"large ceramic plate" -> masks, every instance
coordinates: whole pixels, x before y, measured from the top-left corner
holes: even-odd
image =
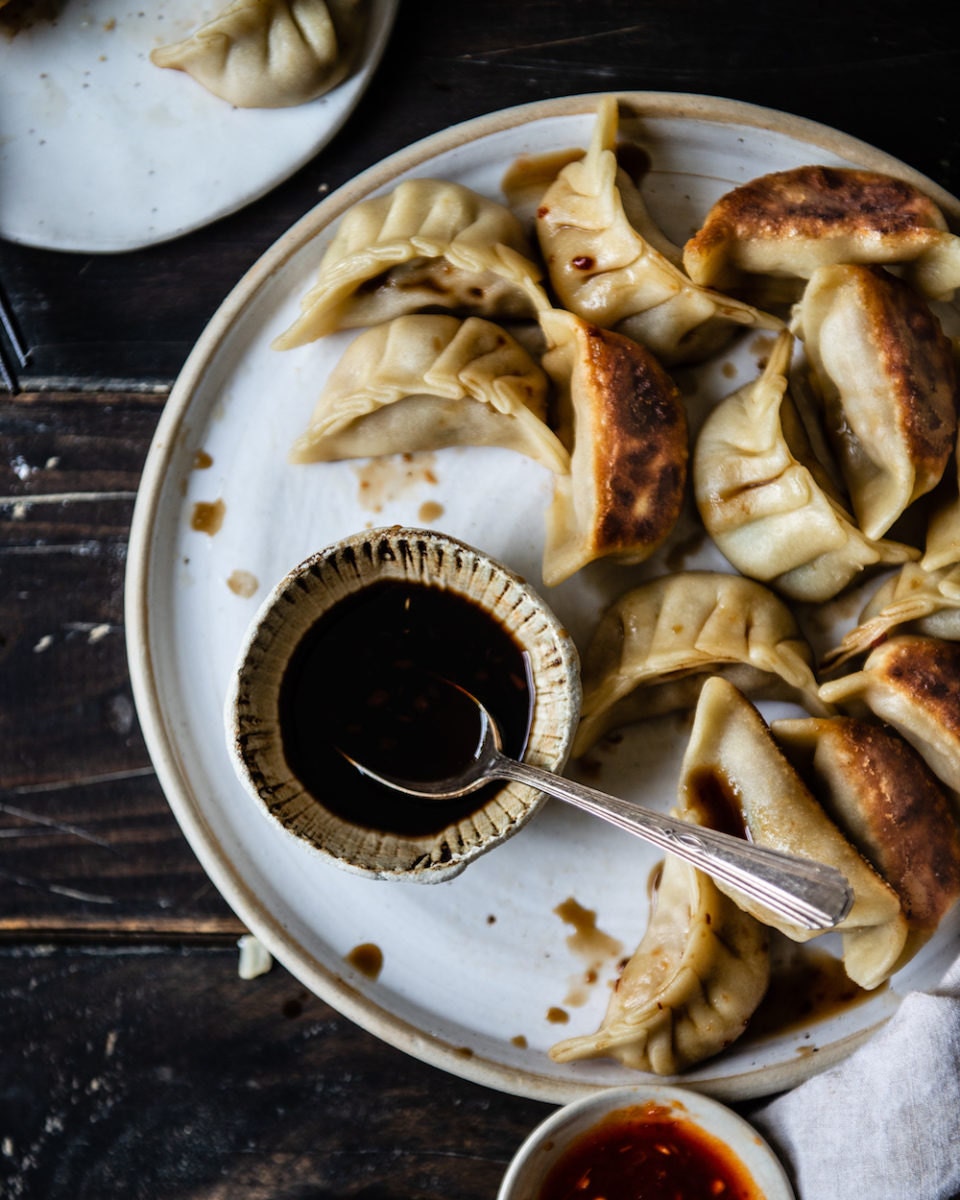
[[[10,38],[0,25],[0,237],[49,249],[90,252],[127,251],[176,237],[243,207],[288,177],[322,148],[345,122],[364,91],[380,59],[394,19],[397,0],[370,0],[370,17],[364,42],[351,75],[325,95],[299,107],[268,110],[238,109],[212,95],[184,73],[155,67],[148,58],[152,49],[185,36],[225,7],[225,0],[163,0],[147,5],[101,0],[66,0],[55,23],[39,21]]]
[[[129,646],[137,705],[152,757],[171,805],[203,865],[239,916],[304,984],[382,1039],[452,1072],[510,1092],[558,1102],[603,1086],[637,1082],[637,1075],[607,1060],[559,1066],[546,1053],[553,1042],[599,1024],[620,957],[634,949],[646,924],[648,881],[659,854],[638,841],[553,801],[524,831],[450,882],[433,887],[365,880],[328,866],[266,819],[230,772],[222,727],[223,700],[242,635],[266,592],[294,564],[343,535],[376,525],[428,523],[478,546],[538,584],[544,512],[552,488],[546,470],[507,450],[453,449],[411,459],[292,467],[285,456],[308,418],[324,379],[352,334],[337,335],[284,354],[269,349],[270,340],[291,322],[338,218],[354,202],[412,175],[450,178],[497,198],[503,172],[518,154],[586,145],[591,134],[596,97],[576,97],[510,110],[440,133],[390,159],[323,202],[284,236],[238,285],[197,344],[170,398],[147,462],[133,526],[127,593]],[[720,193],[758,173],[813,161],[863,164],[913,178],[954,212],[951,199],[892,159],[826,128],[743,104],[679,95],[641,94],[623,98],[639,112],[652,167],[645,184],[650,207],[676,241],[685,239]],[[956,925],[943,929],[905,971],[863,1003],[774,1035],[742,1041],[680,1081],[722,1097],[747,1097],[786,1087],[846,1053],[894,1011],[905,989],[936,984],[955,946]],[[653,731],[643,727],[606,754],[591,781],[663,808],[671,802],[685,727],[676,721]],[[605,602],[637,579],[641,570],[595,566],[550,592],[547,599],[583,646]],[[770,344],[749,336],[720,362],[684,380],[695,411],[756,373],[758,356]],[[191,527],[197,504],[221,505],[222,525],[214,535]],[[374,978],[365,969],[372,946],[383,953],[382,971]],[[674,563],[706,565],[707,550],[675,558]]]

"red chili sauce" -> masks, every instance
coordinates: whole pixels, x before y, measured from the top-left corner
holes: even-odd
[[[746,1168],[730,1148],[683,1117],[679,1111],[651,1102],[616,1111],[574,1141],[551,1170],[535,1200],[727,1200],[764,1200]]]

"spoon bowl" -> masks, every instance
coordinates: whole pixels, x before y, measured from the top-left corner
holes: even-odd
[[[359,772],[377,783],[421,800],[442,802],[459,798],[476,791],[495,779],[512,778],[510,774],[500,774],[499,770],[506,764],[516,761],[504,756],[500,732],[492,716],[482,702],[458,684],[431,676],[434,681],[440,683],[444,689],[444,703],[454,704],[476,723],[476,747],[473,755],[455,774],[436,778],[413,779],[378,770],[368,762],[362,762],[341,745],[336,748]]]
[[[831,866],[755,845],[735,836],[655,812],[505,755],[495,719],[478,699],[458,685],[447,680],[449,703],[470,706],[476,719],[477,739],[473,756],[456,775],[435,779],[409,779],[370,766],[340,747],[340,751],[360,772],[382,785],[422,800],[442,802],[466,795],[493,780],[511,780],[531,786],[589,812],[691,863],[712,877],[732,885],[780,915],[805,928],[823,930],[836,927],[850,911],[854,893],[845,877]]]

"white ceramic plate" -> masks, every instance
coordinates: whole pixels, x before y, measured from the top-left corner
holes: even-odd
[[[731,1149],[749,1175],[756,1193],[766,1200],[796,1200],[785,1170],[767,1143],[749,1123],[724,1105],[708,1097],[689,1090],[655,1085],[640,1085],[605,1090],[563,1106],[532,1131],[516,1153],[502,1181],[496,1200],[527,1200],[538,1195],[549,1173],[575,1141],[612,1114],[627,1109],[651,1106],[668,1112],[673,1119],[700,1130]]]
[[[101,252],[130,250],[174,238],[239,209],[280,183],[316,154],[344,124],[366,88],[385,48],[398,0],[371,0],[368,33],[352,74],[331,91],[305,106],[270,110],[237,109],[206,91],[185,73],[153,66],[148,55],[157,46],[180,39],[224,8],[224,0],[161,0],[144,6],[123,0],[67,0],[56,22],[39,22],[10,38],[0,29],[0,236],[28,245],[67,251]]]
[[[510,110],[437,134],[381,164],[332,196],[289,231],[241,281],[200,339],[170,397],[145,468],[132,529],[127,590],[127,623],[133,687],[147,743],[171,806],[205,868],[239,916],[304,984],[384,1040],[443,1068],[500,1089],[546,1100],[568,1101],[600,1087],[638,1082],[637,1075],[608,1060],[558,1066],[546,1052],[559,1038],[593,1030],[602,1018],[618,958],[634,949],[646,924],[648,879],[659,855],[644,844],[554,801],[516,838],[438,888],[367,881],[328,867],[265,819],[231,772],[220,722],[229,676],[246,628],[266,592],[293,565],[338,537],[375,525],[428,523],[487,551],[538,585],[544,510],[552,490],[547,471],[516,454],[489,449],[452,449],[411,459],[291,467],[286,451],[308,419],[321,384],[351,335],[337,335],[284,354],[269,349],[270,340],[292,321],[337,218],[354,202],[407,176],[442,176],[497,197],[502,173],[518,154],[588,144],[596,97],[575,97]],[[820,126],[738,103],[678,95],[638,94],[624,98],[641,113],[653,167],[644,184],[652,210],[675,240],[684,241],[713,200],[731,186],[769,170],[810,162],[858,163],[911,177],[954,212],[952,199],[887,156]],[[862,1004],[777,1036],[738,1044],[682,1077],[682,1083],[725,1097],[749,1097],[787,1087],[842,1056],[894,1011],[905,988],[933,986],[952,955],[957,922],[939,934],[901,975]],[[664,808],[671,802],[683,740],[680,724],[637,728],[590,781]],[[582,647],[606,602],[636,581],[640,572],[597,564],[548,594],[549,602]],[[751,337],[699,373],[690,414],[756,374],[761,345]],[[222,504],[222,528],[213,536],[190,527],[197,503]],[[376,979],[350,963],[356,946],[380,949],[384,966]],[[703,550],[684,559],[685,566],[717,565]]]

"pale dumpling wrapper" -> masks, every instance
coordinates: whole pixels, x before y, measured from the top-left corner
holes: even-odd
[[[558,473],[569,471],[569,454],[546,423],[548,379],[538,364],[506,331],[487,320],[436,315],[408,315],[363,331],[351,342],[329,376],[307,428],[292,447],[291,460],[301,463],[434,450],[457,445],[499,446],[522,453]]]
[[[240,108],[275,108],[301,105],[327,92],[347,74],[363,27],[365,0],[245,0],[235,0],[184,40],[154,49],[150,57],[154,65],[185,71],[210,92]]]
[[[728,572],[690,571],[662,576],[644,583],[624,594],[605,611],[584,654],[581,719],[572,754],[581,755],[609,730],[673,710],[693,707],[705,679],[712,673],[722,673],[749,695],[798,701],[816,714],[826,711],[817,693],[818,684],[812,669],[812,653],[794,617],[782,600],[762,584]]]
[[[537,210],[546,191],[553,184],[564,167],[585,157],[586,150],[581,147],[569,147],[561,150],[521,154],[510,163],[501,179],[500,186],[508,205],[519,217],[535,238]],[[673,251],[679,253],[674,246]]]
[[[405,180],[386,194],[361,200],[346,211],[321,259],[315,283],[301,299],[301,316],[272,343],[276,349],[292,349],[338,330],[375,324],[405,314],[427,310],[498,319],[528,318],[534,316],[541,270],[530,256],[530,247],[520,222],[506,206],[455,182],[425,178]]]
[[[915,500],[932,490],[941,479],[957,440],[957,385],[952,346],[927,302],[909,285],[878,267],[845,264],[819,268],[814,272],[797,307],[794,327],[801,335],[816,391],[821,398],[825,425],[845,481],[858,526],[868,538],[880,538]]]
[[[721,401],[709,414],[697,438],[692,461],[694,497],[707,533],[731,564],[743,574],[766,583],[790,598],[819,603],[834,597],[868,566],[884,563],[901,563],[919,557],[919,552],[910,546],[887,540],[866,538],[814,469],[795,456],[785,434],[783,414],[793,342],[791,334],[780,334],[760,377]]]
[[[844,968],[851,979],[865,989],[875,988],[890,976],[902,957],[908,929],[898,896],[842,834],[780,751],[760,713],[731,683],[717,676],[704,683],[681,768],[679,814],[710,806],[712,798],[722,798],[725,811],[739,813],[750,842],[833,866],[845,876],[853,891],[855,900],[847,916],[836,927],[842,938]],[[729,885],[718,881],[717,886],[748,912],[796,942],[805,942],[822,932],[799,927]]]
[[[933,571],[925,570],[922,563],[908,563],[881,585],[861,612],[857,625],[845,634],[838,646],[824,657],[824,663],[832,668],[839,667],[855,656],[867,653],[895,631],[951,640],[960,640],[960,565]]]
[[[638,191],[616,161],[618,110],[616,98],[606,97],[599,105],[593,137],[586,156],[565,166],[541,198],[536,217],[537,233],[551,283],[564,308],[601,327],[617,330],[645,344],[666,364],[700,360],[719,348],[741,326],[770,329],[782,328],[782,321],[741,302],[695,285],[679,267],[680,252],[654,224]]]
[[[766,294],[761,277],[807,279],[821,266],[840,263],[903,264],[904,275],[929,298],[949,300],[960,281],[960,238],[950,232],[939,206],[912,184],[884,174],[861,169],[808,165],[763,175],[725,194],[711,208],[697,234],[683,248],[683,263],[690,277],[699,284],[723,289],[745,287],[752,294]]]
[[[935,776],[908,743],[887,726],[848,717],[779,720],[772,723],[770,731],[830,816],[899,896],[910,930],[907,948],[899,967],[929,939],[960,896],[960,825],[953,803]]]
[[[670,1076],[725,1049],[743,1033],[769,985],[769,931],[720,892],[711,878],[679,858],[668,854],[664,861],[647,929],[616,983],[601,1026],[595,1033],[566,1039],[551,1047],[550,1057],[559,1063],[601,1057],[614,1058],[629,1068]]]
[[[676,384],[648,350],[627,337],[594,325],[562,310],[546,309],[538,315],[549,346],[541,361],[558,392],[560,438],[571,451],[570,474],[555,477],[553,499],[547,514],[543,566],[544,583],[553,587],[596,559],[613,558],[625,563],[643,562],[666,540],[680,515],[687,473],[688,437],[685,407]]]
[[[954,791],[960,791],[960,643],[935,638],[904,634],[893,637],[874,648],[860,670],[822,684],[820,690],[821,698],[846,709],[855,715],[870,712],[896,729],[920,754],[936,775]]]

